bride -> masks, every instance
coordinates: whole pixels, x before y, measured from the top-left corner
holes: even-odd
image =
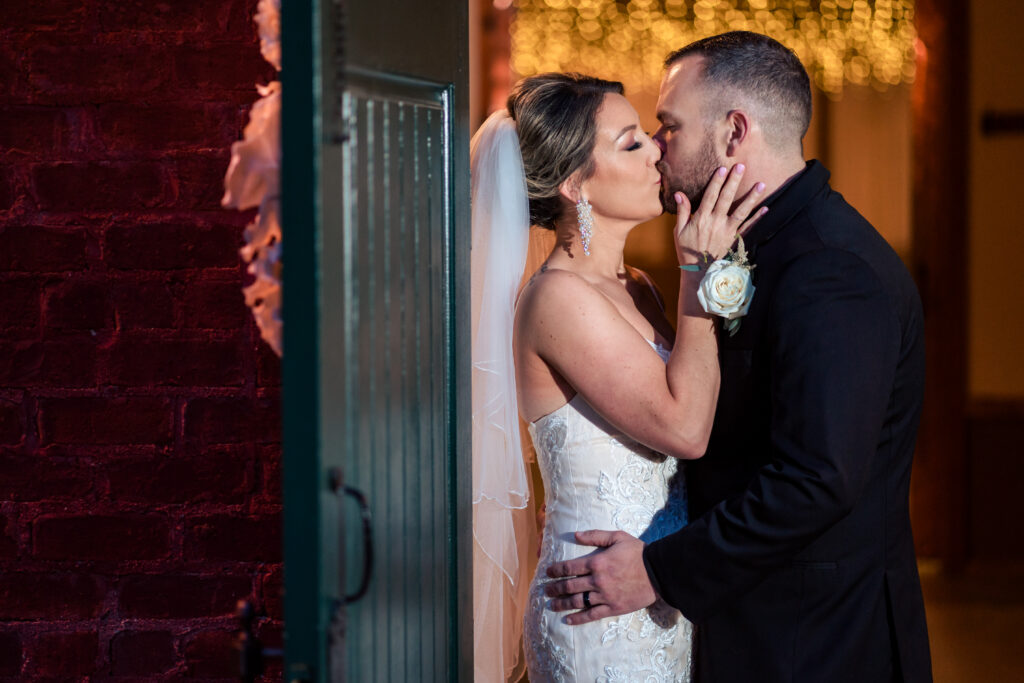
[[[574,531],[617,528],[649,542],[686,524],[685,487],[678,460],[700,458],[708,441],[719,385],[715,327],[695,295],[707,256],[720,257],[764,210],[746,220],[761,198],[758,185],[732,208],[743,167],[717,169],[696,212],[682,193],[664,198],[658,167],[661,150],[645,133],[620,84],[574,74],[548,74],[522,80],[508,99],[507,110],[491,115],[471,143],[473,352],[474,629],[477,682],[516,679],[522,674],[519,634],[530,681],[689,681],[692,627],[677,611],[660,601],[648,609],[575,627],[549,609],[543,591],[547,565],[589,552],[574,542]],[[646,274],[623,263],[624,242],[633,227],[662,213],[663,203],[677,214],[674,237],[681,270],[676,332],[666,318],[662,297]],[[529,482],[519,443],[518,415],[527,421],[546,493],[546,516],[538,565],[531,577]],[[529,225],[555,230],[555,247],[515,300],[525,264]],[[586,606],[602,604],[597,591],[583,595]]]

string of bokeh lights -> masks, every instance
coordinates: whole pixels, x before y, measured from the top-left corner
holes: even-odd
[[[838,96],[846,83],[883,89],[913,81],[915,70],[914,0],[513,0],[515,14],[512,23],[512,69],[521,77],[549,71],[578,71],[623,82],[632,89],[657,90],[666,54],[697,39],[732,30],[748,30],[770,35],[793,50],[806,66],[814,84],[829,95]]]

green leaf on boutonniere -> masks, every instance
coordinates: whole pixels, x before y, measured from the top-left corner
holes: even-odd
[[[728,332],[730,337],[735,335],[738,330],[740,326],[741,320],[740,318],[736,318],[731,320],[723,320],[723,329]]]

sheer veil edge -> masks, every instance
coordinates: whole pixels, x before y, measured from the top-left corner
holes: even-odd
[[[529,237],[529,210],[524,172],[515,123],[503,109],[491,115],[473,137],[470,148],[471,164],[472,237],[471,248],[472,347],[472,398],[473,564],[475,682],[482,683],[513,681],[521,678],[526,665],[521,654],[522,619],[536,558],[537,537],[531,483],[520,437],[512,343],[515,296],[525,268]]]

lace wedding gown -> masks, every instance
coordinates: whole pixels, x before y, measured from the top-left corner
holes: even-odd
[[[578,626],[564,624],[564,613],[551,612],[543,592],[548,565],[591,553],[595,549],[575,544],[573,532],[590,529],[623,530],[648,542],[664,536],[686,525],[686,503],[682,469],[677,472],[678,460],[652,451],[618,432],[602,418],[577,394],[569,403],[529,425],[546,493],[546,517],[540,558],[524,620],[524,646],[531,683],[584,681],[653,683],[667,681],[687,683],[691,680],[692,625],[677,611],[660,600],[647,609]],[[652,343],[655,351],[666,361],[669,351]]]

